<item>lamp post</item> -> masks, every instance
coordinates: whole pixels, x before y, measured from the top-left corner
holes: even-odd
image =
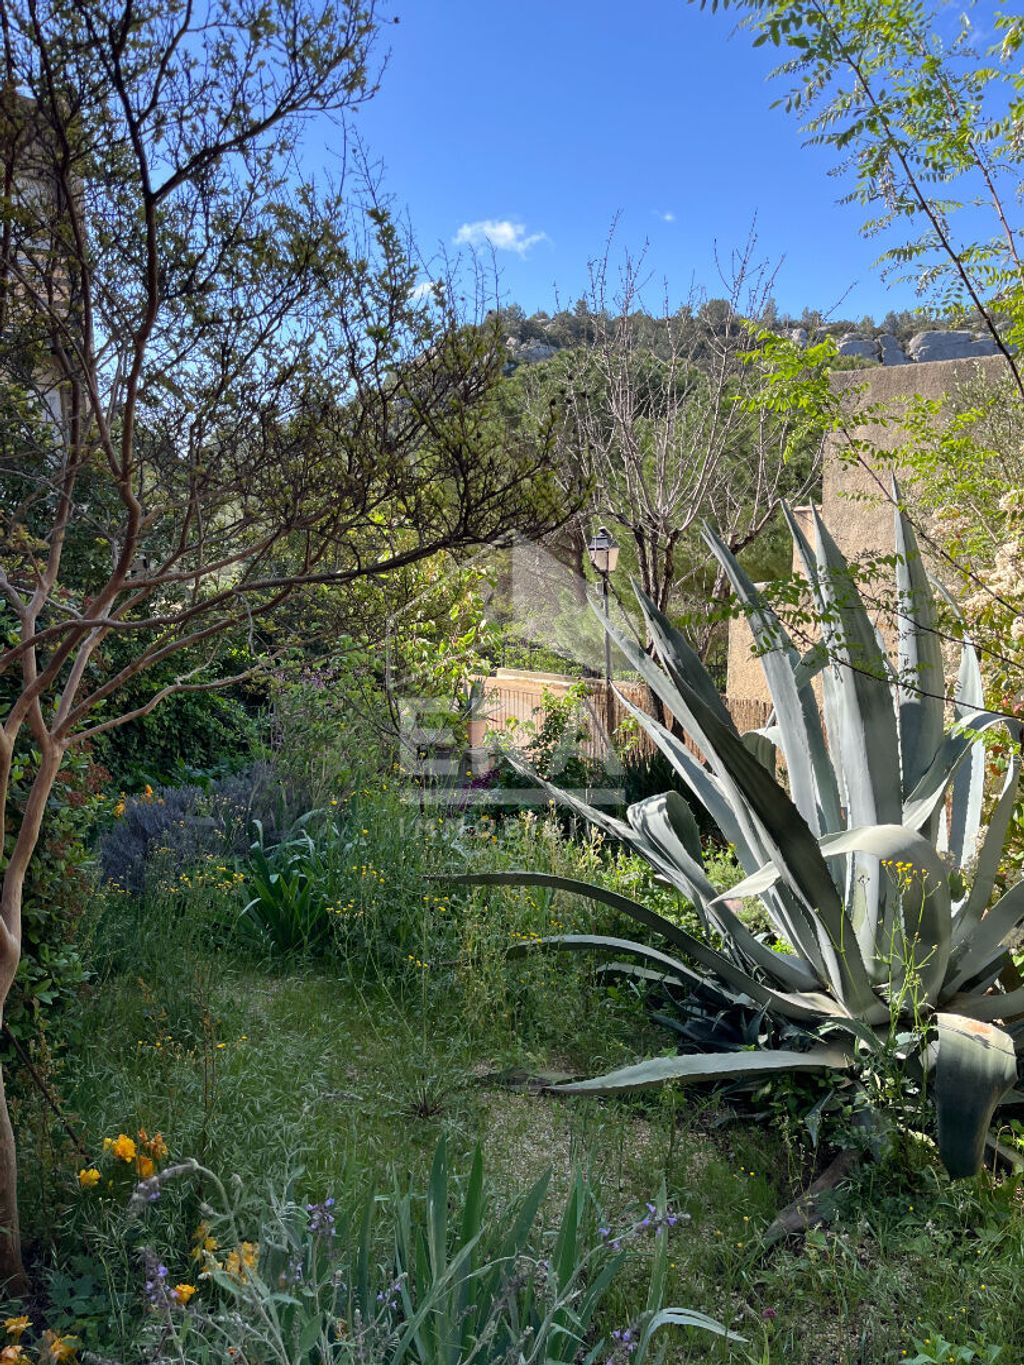
[[[588,552],[593,567],[601,576],[606,628],[605,633],[605,672],[606,728],[609,745],[614,727],[614,709],[611,679],[611,642],[607,627],[609,623],[609,578],[616,566],[619,553],[619,546],[605,526],[601,526],[588,543]]]

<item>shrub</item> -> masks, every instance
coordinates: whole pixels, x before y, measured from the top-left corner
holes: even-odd
[[[239,774],[227,776],[202,786],[148,788],[137,797],[123,798],[115,804],[113,818],[99,840],[99,854],[104,880],[137,894],[143,889],[150,859],[159,850],[163,873],[175,873],[194,866],[206,856],[243,857],[251,845],[253,821],[259,821],[268,842],[273,843],[287,823],[289,802],[271,765],[258,764]]]
[[[452,1175],[443,1138],[436,1150],[425,1192],[396,1185],[387,1201],[372,1193],[361,1205],[344,1207],[332,1197],[301,1203],[290,1190],[249,1219],[243,1194],[193,1159],[168,1163],[150,1157],[154,1139],[112,1138],[108,1158],[116,1182],[129,1164],[147,1161],[152,1171],[137,1180],[124,1229],[141,1252],[141,1285],[126,1315],[142,1325],[137,1345],[155,1361],[204,1362],[238,1356],[254,1365],[282,1361],[360,1362],[388,1360],[389,1365],[449,1365],[453,1362],[533,1360],[562,1365],[616,1351],[642,1365],[655,1335],[668,1326],[689,1327],[742,1341],[702,1312],[663,1307],[670,1229],[680,1221],[661,1196],[623,1229],[604,1227],[598,1193],[577,1173],[556,1223],[547,1228],[544,1203],[549,1177],[544,1175],[518,1203],[497,1204],[478,1148],[463,1180]],[[609,1289],[627,1262],[643,1258],[649,1267],[646,1304],[631,1322],[604,1334],[596,1325]],[[158,1251],[162,1203],[179,1185],[194,1185],[203,1196],[191,1246]],[[83,1199],[109,1199],[102,1162],[82,1169]],[[18,1328],[26,1352],[37,1344],[28,1323]],[[383,1234],[377,1225],[384,1207],[388,1226]]]

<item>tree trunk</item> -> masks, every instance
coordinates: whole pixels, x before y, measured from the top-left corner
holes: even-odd
[[[50,743],[44,747],[42,760],[31,787],[13,849],[4,873],[0,906],[0,1020],[20,962],[22,935],[22,904],[26,872],[37,844],[48,800],[63,757],[63,748]],[[21,1256],[20,1225],[18,1211],[16,1147],[0,1069],[0,1286],[9,1294],[22,1294],[29,1287]],[[8,794],[2,793],[5,804]]]
[[[17,1174],[15,1141],[7,1106],[2,1073],[0,1068],[0,1287],[7,1295],[18,1296],[24,1294],[28,1287],[28,1280],[22,1263],[17,1191]]]

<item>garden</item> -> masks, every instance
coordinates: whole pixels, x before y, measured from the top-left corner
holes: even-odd
[[[948,730],[939,782],[929,765],[907,820],[831,835],[830,856],[871,856],[854,875],[874,898],[878,936],[904,924],[882,988],[858,997],[847,952],[829,987],[805,979],[817,952],[794,916],[815,859],[791,828],[774,878],[744,877],[745,839],[771,837],[774,806],[801,818],[765,765],[749,764],[710,681],[675,630],[647,604],[661,663],[619,639],[626,656],[708,747],[706,767],[658,721],[636,712],[673,765],[670,791],[641,797],[627,811],[589,810],[579,792],[608,778],[565,767],[585,720],[573,695],[506,746],[484,803],[471,777],[427,777],[383,731],[371,744],[352,697],[301,668],[276,682],[262,760],[110,798],[92,761],[63,785],[34,876],[31,905],[60,904],[68,943],[28,948],[29,972],[8,1017],[16,1081],[10,1103],[21,1141],[23,1233],[33,1286],[6,1316],[8,1359],[317,1360],[1014,1360],[1024,1347],[1014,1288],[1020,1272],[1023,1146],[1012,1106],[1017,1061],[984,1018],[1001,1017],[1006,928],[1022,918],[1013,882],[972,932],[968,904],[1005,881],[1003,839],[1015,840],[1017,758],[982,733],[1008,722],[977,707],[973,727]],[[827,754],[809,696],[781,621],[722,546],[719,550],[760,631],[793,801],[808,782],[819,821],[827,790],[854,791],[864,760],[854,698],[847,731]],[[955,777],[975,756],[1004,774],[971,883],[938,874],[927,828],[950,787],[952,827],[972,825]],[[818,584],[845,582],[843,647],[879,648],[824,526]],[[861,791],[876,801],[899,780],[889,751]],[[702,791],[724,830],[700,829],[681,793]],[[231,718],[258,748],[261,727],[238,706]],[[515,804],[525,782],[540,783],[547,804]],[[900,590],[922,602],[922,582],[901,569]],[[909,522],[899,564],[920,563]],[[703,783],[733,790],[720,810]],[[907,716],[889,709],[908,746]],[[655,787],[666,774],[648,757]]]
[[[552,316],[507,302],[480,260],[426,259],[351,122],[387,75],[374,3],[15,0],[3,6],[0,132],[0,1363],[103,1365],[626,1365],[713,1360],[738,1365],[1014,1365],[1024,1359],[1024,809],[1020,794],[1024,656],[1024,279],[1011,220],[1020,178],[1018,20],[999,14],[990,66],[944,29],[946,11],[902,0],[740,3],[744,28],[786,54],[787,102],[812,140],[840,154],[889,268],[914,272],[924,303],[844,353],[845,323],[782,314],[754,232],[720,269],[722,297],[698,291],[656,316],[644,302],[645,256],[590,262],[588,292]],[[958,323],[984,367],[951,371],[941,397],[884,398],[885,356],[922,320],[937,334]],[[526,255],[546,234],[483,219],[452,239]],[[964,180],[997,224],[993,240],[952,235]],[[857,501],[885,515],[884,544],[850,546]],[[759,674],[757,698],[727,692],[738,662]],[[863,481],[846,503],[834,491],[844,469]],[[319,139],[344,166],[315,162]]]

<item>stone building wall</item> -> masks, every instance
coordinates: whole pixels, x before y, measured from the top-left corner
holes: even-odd
[[[823,455],[822,517],[846,558],[893,553],[893,510],[883,491],[888,479],[888,468],[882,476],[870,467],[843,457],[847,442],[840,435],[829,436]],[[883,403],[892,411],[917,396],[939,400],[962,383],[980,377],[995,384],[1005,372],[1005,360],[999,355],[894,365],[834,374],[834,388],[847,396],[854,414],[858,408]],[[754,655],[751,632],[744,618],[731,621],[728,646],[727,697],[736,699],[767,701],[769,697],[761,665]],[[900,426],[866,423],[854,428],[855,439],[868,441],[877,451],[892,452],[903,440]]]

